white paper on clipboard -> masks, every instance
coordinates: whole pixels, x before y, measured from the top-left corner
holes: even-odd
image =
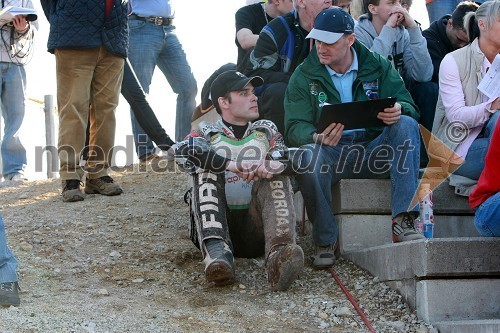
[[[479,91],[480,91],[489,98],[493,98],[500,97],[500,55],[497,54],[491,66],[488,71],[483,77],[483,78],[478,86]]]

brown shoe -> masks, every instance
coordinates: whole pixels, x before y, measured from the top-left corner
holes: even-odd
[[[109,176],[104,176],[94,179],[86,179],[84,191],[88,194],[96,194],[94,193],[110,196],[118,195],[124,192],[118,184],[114,183],[113,179]]]
[[[212,283],[217,286],[222,286],[231,284],[235,282],[234,263],[234,258],[230,248],[222,239],[207,239],[204,243],[206,250],[205,258],[204,259],[206,267],[205,268],[205,275],[208,283]]]
[[[304,255],[301,247],[295,244],[289,244],[287,245],[283,245],[273,249],[267,259],[266,268],[267,278],[271,288],[274,291],[282,291],[287,290],[301,272],[304,265]]]
[[[84,199],[84,195],[81,190],[80,184],[81,186],[81,184],[80,180],[76,179],[71,179],[67,180],[63,180],[62,183],[62,193],[63,201],[66,202],[70,202],[83,201]]]

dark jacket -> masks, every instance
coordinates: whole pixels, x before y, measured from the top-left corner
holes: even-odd
[[[256,75],[261,76],[266,84],[281,82],[288,82],[291,75],[297,66],[305,59],[309,52],[309,41],[305,39],[307,32],[300,27],[298,16],[295,11],[293,11],[282,16],[277,17],[264,27],[259,35],[256,45],[250,55],[250,61],[244,73],[250,76]]]
[[[285,109],[285,120],[286,126],[285,137],[292,146],[301,146],[305,144],[313,143],[313,135],[316,130],[316,126],[321,114],[321,107],[319,103],[319,97],[323,95],[322,102],[333,104],[341,103],[340,94],[336,89],[324,64],[320,64],[315,47],[306,59],[295,71],[289,81],[284,103]],[[402,114],[410,116],[416,120],[419,120],[419,113],[399,74],[388,60],[376,53],[370,51],[356,40],[353,47],[357,54],[358,60],[358,73],[353,85],[353,101],[361,101],[369,99],[364,88],[364,84],[377,82],[379,98],[396,97],[398,102],[402,107]],[[381,132],[382,128],[372,128],[367,129],[373,138]]]
[[[121,0],[114,0],[110,15],[106,19],[105,14],[105,0],[41,0],[41,4],[45,14],[50,24],[50,33],[48,41],[48,51],[54,53],[54,49],[61,48],[85,49],[98,47],[104,45],[108,51],[120,57],[127,58],[128,42],[127,9],[126,3]]]
[[[439,84],[439,72],[440,64],[443,59],[445,55],[455,50],[447,36],[446,32],[446,28],[448,21],[451,17],[451,15],[445,15],[440,19],[434,22],[430,25],[428,29],[424,30],[422,34],[427,41],[427,47],[433,63],[434,69],[432,78],[432,82]]]

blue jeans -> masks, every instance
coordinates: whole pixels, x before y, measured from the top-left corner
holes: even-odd
[[[5,125],[5,130],[1,145],[2,163],[2,174],[5,179],[9,179],[16,174],[24,175],[24,170],[27,164],[26,151],[19,137],[19,133],[25,114],[25,96],[26,76],[25,67],[5,62],[0,62],[0,87],[2,115]]]
[[[160,26],[150,22],[131,19],[129,23],[129,59],[145,92],[148,94],[154,70],[156,66],[162,71],[177,97],[175,136],[176,141],[180,141],[191,131],[191,118],[195,108],[195,100],[197,92],[197,84],[187,60],[186,55],[175,33],[175,25]],[[132,128],[138,156],[154,152],[154,145],[139,125],[133,113],[131,111]]]
[[[452,14],[452,13],[456,7],[460,2],[459,0],[434,0],[434,1],[426,5],[427,11],[428,11],[429,23],[431,23],[439,19],[447,14]]]
[[[500,192],[493,195],[477,208],[474,222],[477,229],[481,236],[488,237],[500,237]]]
[[[0,213],[0,283],[13,282],[17,281],[17,277],[16,270],[18,263],[8,246],[7,243],[4,224],[3,223],[2,216]]]
[[[466,177],[471,179],[478,180],[481,173],[485,166],[485,158],[488,150],[492,135],[499,117],[500,117],[500,112],[497,111],[493,114],[485,125],[483,130],[479,137],[474,140],[468,151],[463,164],[461,164],[459,168],[455,170],[454,174]]]
[[[314,144],[303,146],[302,150],[298,180],[305,202],[308,215],[313,225],[313,238],[316,245],[325,246],[336,243],[338,236],[338,228],[331,209],[332,197],[332,186],[342,179],[369,178],[385,178],[390,177],[392,188],[391,198],[393,218],[400,213],[415,210],[409,206],[417,189],[419,165],[420,135],[418,125],[414,119],[407,116],[401,116],[400,120],[395,124],[386,127],[381,134],[371,141],[366,132],[356,132],[344,133],[337,146],[322,146]]]

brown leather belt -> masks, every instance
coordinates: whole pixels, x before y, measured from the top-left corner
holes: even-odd
[[[157,17],[142,17],[135,14],[132,14],[128,16],[129,19],[136,20],[140,20],[142,21],[154,23],[156,25],[164,26],[168,26],[173,24],[173,18]]]

